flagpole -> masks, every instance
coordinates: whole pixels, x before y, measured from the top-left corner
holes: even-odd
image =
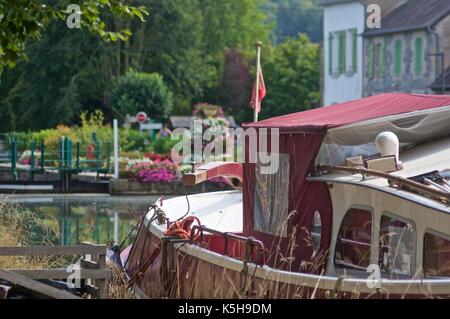
[[[257,48],[256,55],[256,86],[255,93],[254,112],[254,122],[258,121],[259,96],[260,76],[260,55],[262,44],[261,40],[256,43],[256,50]]]

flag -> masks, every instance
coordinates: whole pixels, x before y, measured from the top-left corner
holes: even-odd
[[[266,95],[266,91],[262,70],[260,66],[259,69],[259,82],[258,97],[258,101],[257,105],[258,113],[261,112],[261,102],[264,98]],[[255,82],[250,103],[250,104],[253,110],[255,105],[256,85],[256,80]]]

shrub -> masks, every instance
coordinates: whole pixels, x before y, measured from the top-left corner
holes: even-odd
[[[119,78],[112,89],[110,97],[111,106],[120,118],[124,118],[127,114],[134,115],[140,111],[145,111],[152,119],[161,120],[167,119],[172,109],[172,105],[173,95],[163,81],[162,76],[156,73],[142,73],[131,71],[124,76]]]
[[[138,151],[141,152],[145,152],[149,150],[150,146],[150,140],[147,133],[138,131],[131,129],[121,129],[119,133],[119,142],[121,149],[121,151],[126,152],[134,152]]]
[[[150,149],[152,152],[163,155],[166,157],[169,156],[172,149],[178,142],[177,140],[173,140],[170,138],[161,137],[157,137],[152,143]]]
[[[82,145],[88,145],[94,143],[94,134],[97,141],[106,142],[112,143],[113,139],[113,133],[112,129],[110,125],[104,125],[104,116],[103,112],[99,110],[95,110],[93,113],[89,114],[87,112],[81,113],[80,117],[81,121],[81,127],[77,128],[78,127],[73,128],[79,140]]]

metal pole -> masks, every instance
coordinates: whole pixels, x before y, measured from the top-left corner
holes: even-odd
[[[256,43],[257,52],[256,59],[256,85],[255,92],[254,111],[254,122],[258,122],[258,113],[259,99],[260,71],[260,55],[262,44],[261,40]]]
[[[118,125],[118,121],[119,120],[115,119],[113,121],[113,125],[114,145],[114,178],[117,179],[119,178],[119,146]]]
[[[77,152],[76,161],[76,168],[78,174],[80,171],[80,142],[77,142],[76,145],[76,154]]]
[[[41,169],[43,173],[45,170],[45,161],[44,159],[45,145],[43,140],[41,143]]]
[[[118,209],[114,210],[114,240],[115,244],[119,244],[118,240],[119,236],[118,237],[119,229],[119,214],[117,210]]]
[[[11,139],[11,173],[14,181],[15,180],[17,179],[16,170],[16,162],[17,150],[17,146],[15,138]]]
[[[34,180],[35,158],[35,141],[32,141],[31,144],[31,155],[30,166],[31,164],[30,171],[30,180]]]

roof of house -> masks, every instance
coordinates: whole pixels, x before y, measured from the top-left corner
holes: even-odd
[[[345,3],[359,1],[357,0],[318,0],[315,2],[319,5],[326,5],[324,6],[331,5]]]
[[[396,8],[383,17],[381,21],[381,28],[377,29],[369,29],[363,34],[366,36],[372,36],[423,29],[424,29],[434,25],[450,14],[450,0],[429,0],[425,1],[421,0],[409,0]]]
[[[341,4],[356,2],[358,2],[366,6],[373,4],[377,4],[381,7],[382,15],[382,16],[390,12],[392,8],[395,8],[400,5],[404,1],[408,1],[406,0],[316,0],[317,4],[325,6]]]
[[[370,120],[382,118],[390,116],[431,109],[446,106],[450,106],[450,96],[395,93],[387,93],[321,108],[274,117],[254,123],[246,123],[243,127],[268,128],[278,128],[284,132],[297,132],[302,133],[325,132],[329,129]]]
[[[441,91],[442,89],[442,76],[441,74],[431,86],[431,88],[435,91]],[[445,83],[444,83],[446,91],[450,89],[450,67],[449,67],[445,70],[444,75],[444,77]]]
[[[195,120],[195,116],[170,116],[169,119],[171,124],[173,128],[188,128],[191,126],[191,122]],[[236,123],[233,116],[229,116],[225,117],[231,127],[236,127]]]

